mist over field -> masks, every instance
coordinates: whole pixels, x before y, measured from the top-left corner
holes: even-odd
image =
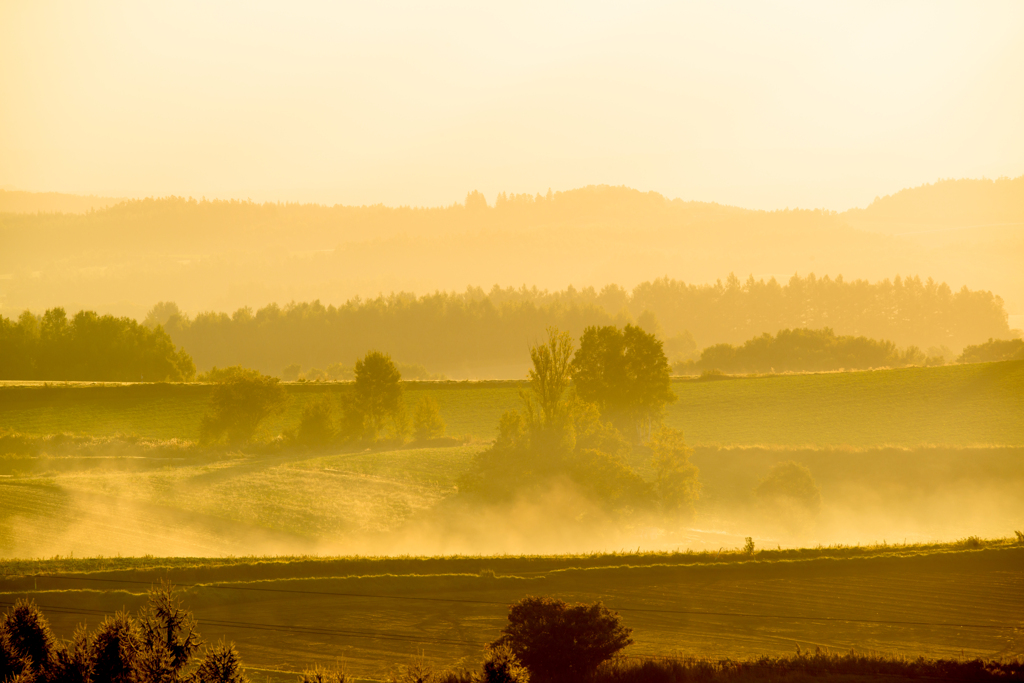
[[[0,1],[0,683],[593,683],[1024,682],[1024,68],[1024,4],[1012,2],[500,3],[67,2],[63,0]]]
[[[1021,497],[1024,396],[1021,330],[1013,328],[1024,181],[1019,179],[943,181],[899,192],[852,211],[751,211],[604,186],[533,196],[500,195],[490,206],[479,192],[445,208],[356,207],[160,199],[126,201],[6,192],[0,222],[7,243],[4,309],[28,309],[5,318],[2,455],[5,512],[0,524],[0,552],[7,557],[154,555],[543,555],[559,553],[717,551],[751,542],[758,548],[936,542],[1005,536],[1024,525]],[[685,439],[691,489],[684,515],[645,502],[660,485],[647,436],[631,444],[627,423],[607,412],[618,446],[598,445],[596,470],[558,469],[504,493],[500,505],[465,493],[503,438],[505,416],[521,411],[530,419],[538,350],[552,330],[563,330],[578,363],[589,330],[631,330],[661,350],[660,372],[677,376],[663,407],[650,414]],[[282,404],[244,440],[211,441],[205,434],[218,389],[235,371],[285,379]],[[366,433],[349,424],[362,356],[376,349],[391,355],[405,387],[393,415],[407,424]],[[440,430],[432,438],[410,435],[425,396],[436,403]],[[368,276],[411,291],[361,297]],[[303,433],[317,405],[328,431],[316,444]],[[120,319],[47,303],[84,300],[83,307],[135,316]],[[799,274],[798,263],[836,267],[836,275]],[[630,493],[608,479],[629,475],[647,494]],[[502,273],[518,273],[530,286],[501,287]],[[499,284],[444,292],[478,276]],[[140,378],[200,384],[103,384]],[[915,264],[928,276],[892,274],[897,265]],[[308,292],[308,299],[276,304],[283,293]],[[144,303],[103,304],[124,292]]]
[[[154,554],[318,554],[329,555],[577,553],[635,548],[660,551],[734,548],[750,535],[761,547],[934,541],[1008,534],[1024,522],[1024,506],[1017,492],[1024,476],[1020,465],[1024,440],[1024,363],[1013,361],[897,370],[674,380],[664,422],[684,433],[699,484],[693,515],[676,516],[610,499],[591,486],[591,475],[564,471],[526,486],[500,505],[459,494],[476,461],[493,443],[502,414],[519,408],[526,382],[411,382],[401,400],[410,415],[429,398],[436,403],[448,437],[430,442],[335,443],[312,446],[300,437],[307,409],[327,401],[339,411],[354,388],[350,382],[288,383],[286,409],[261,427],[263,444],[204,446],[201,425],[215,388],[210,385],[9,385],[0,388],[7,433],[0,440],[0,482],[8,501],[0,532],[7,556]],[[767,500],[756,490],[776,465],[790,461],[807,468],[812,493]],[[622,461],[647,479],[654,477],[648,449],[628,452]]]

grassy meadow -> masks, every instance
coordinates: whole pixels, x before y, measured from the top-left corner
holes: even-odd
[[[579,552],[639,546],[648,549],[737,547],[750,534],[762,543],[790,546],[811,543],[949,539],[977,534],[1004,535],[1024,526],[1024,436],[1024,362],[860,372],[674,381],[679,400],[670,406],[667,422],[685,429],[703,489],[692,525],[667,524],[664,520],[609,520],[582,502],[553,490],[548,499],[525,501],[514,510],[515,522],[457,508],[459,480],[492,437],[499,414],[518,402],[519,382],[419,382],[406,385],[406,400],[413,406],[423,394],[435,397],[451,434],[469,438],[454,445],[367,450],[282,448],[205,449],[192,442],[212,388],[206,385],[6,385],[0,391],[0,455],[0,557],[130,554],[205,556],[260,553],[354,553]],[[822,491],[823,509],[814,522],[786,527],[767,523],[753,504],[751,491],[775,463],[790,460],[806,465]],[[289,409],[266,428],[270,435],[295,425],[304,402],[349,388],[343,384],[288,384]],[[550,524],[551,515],[578,521],[564,526]],[[648,463],[635,462],[642,474]]]
[[[850,373],[673,380],[679,400],[668,408],[667,422],[685,430],[703,486],[695,520],[607,516],[557,488],[498,512],[466,508],[457,495],[460,478],[493,437],[500,412],[517,405],[521,382],[408,382],[405,400],[413,407],[423,394],[435,397],[452,436],[467,437],[447,446],[313,450],[295,447],[205,448],[193,443],[212,388],[204,385],[5,385],[0,394],[0,559],[0,604],[28,594],[44,607],[62,635],[117,608],[138,608],[151,581],[166,577],[184,586],[207,639],[226,637],[237,642],[255,680],[286,680],[312,662],[331,664],[339,657],[356,677],[382,680],[393,666],[420,654],[437,665],[474,667],[504,621],[508,604],[528,594],[556,595],[570,600],[605,600],[636,629],[631,655],[731,657],[792,654],[797,646],[944,656],[1011,657],[1024,653],[1020,630],[1005,629],[1024,609],[1024,545],[1005,539],[1024,526],[1024,362]],[[820,516],[783,525],[763,517],[751,492],[775,463],[791,460],[805,464],[822,492]],[[305,402],[349,388],[344,384],[288,384],[289,406],[265,430],[271,436],[295,425]],[[747,536],[755,542],[755,554],[740,553]]]
[[[666,423],[683,430],[692,445],[855,446],[986,445],[1024,445],[1024,360],[998,363],[840,373],[774,375],[706,380],[677,378],[672,383],[679,400],[667,407]],[[120,385],[86,385],[0,385],[0,428],[28,434],[72,433],[99,436],[132,434],[151,439],[195,439],[212,388],[207,385],[138,384]],[[522,381],[484,381],[480,382],[407,382],[406,403],[413,409],[423,395],[436,399],[450,435],[492,440],[501,412],[518,405]],[[272,435],[297,424],[303,405],[318,397],[347,390],[345,383],[311,384],[286,384],[291,399],[285,412],[269,420],[264,429]]]

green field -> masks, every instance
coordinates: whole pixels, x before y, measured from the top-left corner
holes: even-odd
[[[572,601],[600,600],[620,612],[637,640],[627,655],[737,657],[792,653],[796,647],[900,653],[914,656],[1008,658],[1024,654],[1019,624],[1024,602],[1024,546],[1010,541],[989,541],[974,549],[958,546],[848,548],[784,553],[631,555],[536,557],[396,558],[392,559],[317,558],[50,561],[0,563],[0,602],[30,595],[45,609],[59,634],[67,636],[79,622],[97,623],[102,613],[141,606],[147,586],[163,577],[185,587],[185,600],[199,618],[201,635],[212,642],[223,636],[236,642],[254,680],[285,680],[314,662],[330,665],[341,659],[350,675],[383,680],[394,667],[420,655],[438,666],[477,667],[484,643],[494,639],[504,622],[508,604],[528,594],[553,595]]]
[[[274,444],[241,449],[203,448],[192,442],[212,388],[204,385],[6,385],[0,391],[0,481],[0,559],[0,582],[0,603],[28,593],[47,608],[61,634],[120,606],[137,607],[149,582],[163,576],[191,586],[187,596],[210,640],[224,635],[238,643],[255,679],[279,680],[311,663],[344,658],[351,673],[381,680],[389,667],[421,652],[437,664],[476,666],[483,643],[495,637],[510,602],[530,593],[604,602],[619,609],[636,632],[635,654],[735,657],[791,653],[796,646],[893,651],[916,655],[1006,657],[1024,651],[1020,630],[1004,629],[1024,608],[1024,546],[1011,542],[916,545],[972,537],[1006,538],[1024,525],[1024,362],[920,369],[673,381],[678,398],[666,418],[687,433],[703,487],[695,519],[683,521],[640,516],[611,516],[556,486],[504,509],[468,508],[457,494],[459,479],[489,442],[500,412],[516,405],[522,382],[425,382],[406,385],[408,403],[430,393],[438,402],[451,434],[471,437],[460,445],[357,450],[339,446],[317,451]],[[786,528],[762,516],[750,493],[772,465],[789,459],[807,465],[822,493],[821,515]],[[288,410],[266,428],[269,436],[295,425],[304,402],[349,388],[341,384],[290,384]],[[734,553],[749,535],[760,552],[752,558]],[[794,550],[803,546],[875,543],[882,546]],[[999,628],[960,628],[965,623]]]
[[[691,381],[673,384],[679,400],[669,408],[667,423],[682,429],[693,444],[854,446],[943,444],[952,445],[987,444],[1024,445],[1024,361],[925,368],[909,368],[860,372],[769,376],[707,382]]]
[[[212,391],[212,385],[196,384],[117,384],[31,385],[10,384],[0,386],[0,427],[28,434],[49,434],[63,432],[101,436],[132,434],[155,439],[195,439]],[[414,407],[422,395],[429,395],[437,401],[450,434],[485,439],[492,438],[500,413],[517,404],[520,382],[410,382],[405,385],[407,403]],[[269,419],[264,427],[265,433],[273,435],[297,424],[304,405],[325,395],[336,396],[350,389],[347,383],[308,384],[286,383],[288,401],[284,412]]]
[[[203,449],[191,442],[212,388],[204,385],[0,386],[0,426],[21,431],[42,445],[35,450],[22,450],[16,437],[0,438],[0,557],[134,554],[210,556],[259,553],[351,553],[580,552],[634,547],[653,549],[737,547],[748,534],[765,544],[793,546],[810,543],[943,540],[977,534],[1000,536],[1024,527],[1024,419],[1024,362],[934,368],[675,382],[680,400],[671,406],[668,421],[685,428],[703,486],[695,520],[685,526],[658,519],[610,519],[584,502],[552,491],[545,500],[522,501],[508,520],[483,511],[458,509],[457,483],[486,445],[501,411],[516,404],[519,382],[409,383],[405,396],[411,404],[428,392],[436,398],[452,433],[474,437],[460,446],[363,451],[336,447],[320,451],[286,448]],[[752,504],[752,489],[774,463],[789,460],[806,464],[821,489],[824,508],[812,524],[782,530],[764,521]],[[295,423],[303,403],[324,393],[346,391],[347,385],[292,384],[288,411],[267,429],[272,434]],[[61,439],[37,436],[56,432],[86,435]],[[644,474],[647,462],[632,463]]]
[[[765,376],[708,381],[676,379],[672,386],[679,399],[667,408],[666,423],[684,431],[691,445],[855,446],[944,444],[949,445],[1024,445],[1024,360],[998,363],[840,373]],[[31,434],[66,432],[91,435],[134,434],[153,439],[195,438],[212,388],[206,385],[0,386],[0,428]],[[493,438],[500,413],[517,405],[521,382],[411,382],[406,385],[406,402],[413,407],[424,394],[436,398],[450,434],[484,440]],[[347,390],[344,384],[290,384],[288,410],[265,425],[267,433],[276,434],[296,424],[303,405],[314,397]]]

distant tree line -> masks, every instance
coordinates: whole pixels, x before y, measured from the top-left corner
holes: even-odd
[[[396,294],[365,300],[356,298],[340,306],[324,306],[318,301],[240,309],[231,314],[206,311],[190,319],[170,303],[159,303],[148,321],[152,327],[162,323],[174,342],[191,353],[199,367],[242,365],[278,376],[288,367],[326,368],[348,366],[368,349],[380,349],[400,361],[455,377],[513,377],[525,373],[524,350],[545,336],[545,329],[554,326],[578,337],[586,327],[635,324],[663,340],[670,363],[696,358],[698,348],[716,344],[740,344],[753,337],[783,329],[830,328],[838,335],[889,340],[900,347],[961,349],[967,345],[1011,336],[1002,300],[990,292],[962,289],[954,293],[946,284],[901,277],[880,282],[793,276],[786,284],[749,278],[744,283],[732,274],[725,282],[699,286],[665,278],[640,284],[630,292],[618,286],[549,292],[535,289],[469,288],[464,293]]]
[[[70,318],[61,307],[36,315],[26,310],[16,320],[0,316],[0,378],[32,380],[177,381],[192,378],[196,364],[203,369],[240,365],[288,379],[352,379],[352,363],[369,349],[379,349],[393,357],[407,380],[452,377],[517,377],[527,370],[523,352],[554,326],[579,336],[585,328],[632,324],[662,339],[667,359],[681,372],[717,368],[724,371],[815,370],[918,364],[942,357],[947,363],[964,346],[976,349],[957,358],[962,363],[1013,357],[991,345],[1011,337],[1002,300],[988,292],[962,289],[954,294],[947,285],[913,278],[876,282],[793,276],[786,285],[750,278],[743,284],[732,274],[725,282],[696,286],[665,278],[638,285],[631,293],[618,286],[549,292],[534,289],[469,288],[464,293],[396,294],[365,300],[357,298],[337,307],[314,302],[239,309],[232,314],[208,312],[190,318],[169,301],[156,304],[141,326],[133,320],[83,311]],[[787,330],[784,341],[770,333]]]
[[[807,329],[780,330],[775,336],[767,333],[748,340],[741,345],[719,344],[705,348],[698,359],[678,363],[672,368],[676,374],[694,374],[714,370],[730,373],[804,372],[864,369],[913,365],[938,365],[950,360],[948,350],[938,350],[930,356],[913,346],[900,350],[892,342],[848,335],[839,337],[829,327],[817,330]]]
[[[165,331],[159,327],[151,329],[130,318],[118,318],[89,311],[81,311],[69,319],[64,308],[51,308],[39,317],[25,310],[15,321],[0,315],[0,379],[10,380],[99,381],[187,381],[195,376],[195,366],[189,354],[177,348]]]
[[[1009,360],[1024,360],[1024,339],[998,340],[990,338],[986,343],[966,347],[958,358],[956,362],[965,363],[990,362]]]

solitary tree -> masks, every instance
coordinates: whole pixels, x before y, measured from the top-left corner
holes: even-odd
[[[15,658],[23,658],[29,661],[33,670],[37,672],[44,670],[49,664],[55,649],[56,641],[46,618],[34,602],[21,599],[17,601],[13,609],[5,615],[0,628],[6,636],[8,644]]]
[[[356,361],[355,368],[355,379],[352,400],[346,407],[347,412],[346,421],[349,425],[359,422],[363,435],[372,439],[377,438],[389,422],[397,436],[403,433],[407,430],[405,419],[401,374],[388,354],[372,350],[362,359]]]
[[[138,671],[143,650],[142,635],[137,621],[125,611],[120,611],[103,619],[92,641],[91,662],[93,680],[114,683],[134,683],[138,676]]]
[[[533,366],[529,372],[530,386],[539,405],[543,424],[550,425],[560,421],[564,416],[564,406],[563,397],[571,381],[571,362],[573,354],[573,344],[571,336],[566,332],[560,332],[554,328],[548,328],[548,342],[530,348],[530,353]]]
[[[201,423],[200,436],[203,441],[216,441],[226,437],[230,443],[244,443],[252,439],[260,425],[266,418],[283,410],[286,402],[286,395],[277,378],[258,374],[256,375],[231,375],[217,384],[213,391],[209,408]]]
[[[145,654],[141,659],[141,667],[149,673],[148,679],[173,682],[182,679],[181,673],[201,643],[201,639],[196,629],[196,621],[190,611],[184,608],[170,583],[163,582],[151,589],[148,603],[141,613],[139,620],[141,635],[142,649]]]
[[[207,651],[194,674],[193,680],[197,683],[248,683],[249,679],[245,675],[240,657],[233,643],[228,643],[222,640],[213,648]]]
[[[670,369],[660,341],[653,335],[636,326],[627,325],[621,330],[613,326],[586,328],[572,363],[572,376],[580,397],[599,406],[603,418],[611,421],[626,433],[632,434],[639,440],[646,441],[660,421],[665,404],[676,400],[670,385]]]
[[[92,638],[84,625],[80,625],[74,632],[70,641],[66,641],[58,647],[51,661],[51,667],[46,678],[47,681],[66,683],[88,683],[91,678],[92,664],[91,660]]]
[[[600,603],[570,605],[562,600],[529,596],[511,606],[506,625],[500,638],[492,644],[492,648],[507,646],[529,671],[531,679],[540,683],[547,681],[581,681],[589,677],[601,663],[632,643],[631,630],[623,625],[618,614],[610,611]]]
[[[553,327],[548,329],[547,342],[531,347],[530,352],[533,367],[529,370],[529,391],[521,391],[520,396],[523,401],[524,411],[520,419],[510,414],[502,419],[503,423],[510,420],[521,419],[531,447],[536,451],[549,451],[553,449],[561,451],[571,451],[575,444],[571,411],[572,405],[568,398],[568,391],[571,381],[571,363],[573,352],[572,337],[566,332],[560,332]]]

